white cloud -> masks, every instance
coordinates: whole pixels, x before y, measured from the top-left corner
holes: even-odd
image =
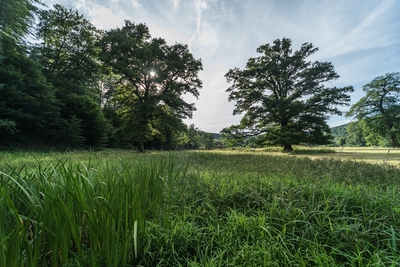
[[[191,50],[192,44],[192,43],[195,39],[195,36],[200,34],[202,24],[201,17],[202,19],[202,14],[204,9],[207,9],[208,6],[206,0],[194,0],[194,2],[196,9],[196,32],[194,33],[189,41],[189,47]]]
[[[205,50],[204,54],[208,53],[206,54],[212,55],[217,47],[219,43],[219,39],[218,30],[215,26],[207,22],[205,22],[204,21],[202,30],[198,36],[199,46],[201,50]]]
[[[119,12],[118,14],[113,14],[115,13],[111,10],[103,6],[97,6],[95,7],[90,9],[88,13],[88,14],[91,18],[92,23],[98,28],[105,29],[115,28],[116,26],[120,26],[123,24],[124,20],[124,16],[123,12]]]
[[[129,0],[132,1],[131,3],[133,7],[138,8],[140,5],[138,1],[136,0]]]
[[[177,8],[179,5],[180,0],[173,0],[173,4],[174,8]]]

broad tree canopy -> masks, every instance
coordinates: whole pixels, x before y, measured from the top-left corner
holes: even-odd
[[[179,44],[167,45],[163,38],[152,38],[146,24],[135,24],[127,20],[123,27],[106,31],[100,42],[101,51],[100,56],[101,60],[110,68],[111,72],[119,78],[117,90],[114,97],[119,107],[118,114],[121,122],[120,133],[127,143],[136,143],[140,152],[144,150],[144,143],[151,140],[156,136],[162,139],[168,139],[172,131],[178,129],[185,130],[182,119],[190,117],[195,109],[194,104],[185,102],[182,96],[187,93],[198,97],[202,83],[197,74],[202,68],[201,60],[195,59],[186,45]]]
[[[282,145],[285,151],[292,151],[292,145],[301,143],[322,144],[329,142],[329,128],[326,120],[332,115],[341,115],[342,111],[338,109],[337,105],[348,105],[350,98],[348,93],[354,91],[351,86],[340,88],[326,88],[325,84],[330,81],[336,80],[339,76],[330,62],[306,61],[308,57],[318,51],[311,43],[304,43],[299,50],[293,52],[291,47],[292,43],[289,38],[276,39],[273,44],[262,45],[256,50],[263,55],[249,59],[244,70],[238,68],[230,69],[225,76],[233,85],[227,89],[230,101],[235,101],[234,114],[245,113],[239,125],[234,125],[228,128],[223,129],[221,133],[235,137],[263,135],[266,144]]]

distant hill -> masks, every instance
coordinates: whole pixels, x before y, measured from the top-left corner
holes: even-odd
[[[342,138],[346,138],[348,136],[347,127],[349,123],[346,124],[334,127],[331,128],[331,134],[333,138],[333,142],[336,144],[337,144],[341,143],[338,141]]]
[[[347,131],[347,127],[349,123],[346,124],[334,127],[331,128],[331,132],[332,136],[337,137],[346,137],[348,133]]]

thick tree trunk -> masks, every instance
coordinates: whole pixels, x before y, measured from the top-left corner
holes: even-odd
[[[391,132],[390,137],[392,145],[392,147],[400,147],[399,140],[398,142],[396,134],[392,133]]]
[[[143,153],[145,152],[144,145],[144,141],[139,141],[138,144],[137,149],[138,147],[138,152]]]
[[[284,144],[283,152],[292,152],[293,150],[292,145],[290,144]]]

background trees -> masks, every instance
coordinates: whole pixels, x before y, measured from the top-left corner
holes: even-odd
[[[310,62],[305,60],[319,49],[308,43],[303,44],[299,50],[292,52],[290,39],[284,38],[282,40],[276,39],[272,45],[268,44],[259,47],[257,51],[261,56],[249,59],[244,70],[236,68],[230,70],[225,76],[229,82],[233,82],[232,86],[227,89],[230,101],[235,101],[234,114],[246,113],[238,126],[234,125],[229,128],[223,129],[222,133],[238,136],[255,136],[263,134],[266,143],[282,145],[285,151],[291,151],[293,144],[307,143],[316,144],[329,143],[329,128],[326,122],[330,115],[341,115],[342,111],[337,108],[338,105],[348,105],[351,97],[347,94],[353,91],[353,87],[333,88],[325,88],[324,84],[339,77],[330,62]]]
[[[136,144],[139,150],[143,152],[145,142],[158,138],[159,140],[170,142],[171,136],[174,132],[184,130],[182,119],[190,117],[195,109],[194,104],[187,103],[182,99],[182,95],[188,93],[197,97],[202,84],[201,80],[197,76],[202,67],[201,61],[194,58],[186,46],[181,44],[169,45],[162,38],[152,38],[146,25],[142,24],[135,24],[127,20],[123,27],[105,32],[99,43],[101,47],[100,57],[104,65],[108,66],[113,74],[118,78],[114,100],[118,105],[117,114],[121,123],[118,132],[126,144]]]
[[[4,36],[1,40],[5,57],[0,62],[0,84],[2,84],[0,91],[0,121],[3,125],[3,128],[0,124],[0,144],[9,146],[22,145],[32,145],[35,143],[42,143],[54,139],[56,133],[53,127],[58,115],[57,101],[55,97],[55,93],[51,85],[46,80],[41,72],[40,67],[36,62],[26,56],[26,50],[23,46],[19,46],[13,39],[8,36]]]
[[[355,117],[359,123],[362,121],[371,133],[370,141],[375,143],[379,141],[379,137],[388,137],[391,142],[391,146],[396,147],[400,146],[400,141],[399,137],[400,133],[400,72],[393,72],[377,77],[369,83],[363,86],[363,91],[367,94],[352,106],[346,115],[348,116]]]
[[[181,119],[190,117],[195,109],[194,104],[185,102],[182,97],[186,92],[198,97],[202,83],[198,77],[198,73],[202,68],[201,61],[194,58],[186,45],[179,44],[169,45],[162,38],[151,38],[147,25],[128,22],[120,29],[114,29],[103,33],[95,28],[92,23],[76,11],[57,5],[48,10],[41,10],[36,6],[39,2],[35,0],[5,0],[0,3],[0,132],[1,136],[0,145],[19,146],[27,144],[72,147],[97,147],[107,145],[117,146],[122,145],[127,146],[138,145],[139,150],[143,151],[145,143],[150,147],[161,149],[173,149],[183,146],[188,142],[187,127]],[[33,45],[25,41],[25,33],[33,33],[36,40]],[[31,31],[36,14],[39,17],[36,31]]]
[[[44,142],[54,138],[55,132],[49,127],[57,116],[58,112],[53,88],[46,80],[41,71],[41,67],[35,61],[28,57],[29,43],[25,41],[25,37],[32,32],[32,24],[39,9],[34,5],[39,3],[39,1],[33,0],[5,0],[0,2],[0,137],[0,145],[6,146],[42,144]]]
[[[100,32],[86,19],[76,11],[67,9],[60,5],[55,5],[53,9],[40,11],[40,22],[37,29],[37,36],[41,42],[33,48],[33,55],[42,67],[42,71],[55,90],[60,103],[60,120],[57,124],[59,132],[58,141],[70,146],[100,146],[106,143],[110,127],[100,108],[100,92],[99,83],[101,76],[101,67],[98,61],[98,48],[96,44]],[[68,133],[72,132],[79,137],[73,138]],[[75,142],[71,140],[80,140],[83,142]],[[72,131],[71,127],[79,127]]]

